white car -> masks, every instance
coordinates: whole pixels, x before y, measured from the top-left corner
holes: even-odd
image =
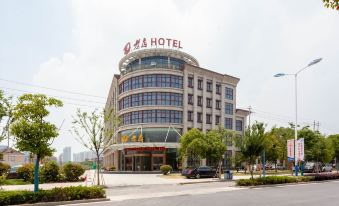
[[[332,172],[332,168],[333,169],[331,164],[328,164],[324,165],[321,169],[322,172]]]

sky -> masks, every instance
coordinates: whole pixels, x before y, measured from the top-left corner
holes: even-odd
[[[137,1],[125,0],[121,1],[57,0],[33,0],[29,1],[4,0],[0,2],[0,88],[7,95],[18,96],[24,93],[40,92],[60,99],[65,103],[62,108],[52,109],[48,119],[60,128],[59,136],[52,142],[57,151],[55,156],[61,153],[64,147],[71,146],[73,153],[85,150],[70,132],[73,117],[77,108],[88,112],[104,106],[113,75],[118,73],[118,62],[123,56],[123,48],[126,42],[145,37],[149,38],[158,37],[172,38],[181,40],[184,52],[191,54],[198,60],[201,67],[240,78],[237,90],[237,108],[247,109],[251,105],[253,112],[251,119],[265,122],[268,129],[274,126],[285,126],[294,121],[294,80],[292,76],[273,78],[276,73],[295,73],[316,58],[324,58],[321,62],[300,73],[298,80],[298,108],[299,124],[303,126],[312,125],[315,120],[320,123],[319,130],[325,134],[339,133],[338,112],[336,107],[339,103],[339,70],[339,12],[324,7],[321,0],[270,0],[226,0],[222,1],[212,0],[167,0],[161,1],[151,0]]]

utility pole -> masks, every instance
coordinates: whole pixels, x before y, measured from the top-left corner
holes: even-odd
[[[249,123],[248,127],[251,128],[251,119],[252,107],[250,106],[248,107],[249,113]]]

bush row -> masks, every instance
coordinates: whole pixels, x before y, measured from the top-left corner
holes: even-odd
[[[77,186],[75,187],[56,188],[49,190],[40,190],[35,193],[31,191],[2,191],[0,194],[0,205],[5,205],[22,204],[26,203],[47,202],[55,202],[64,201],[77,200],[86,199],[105,198],[105,191],[100,187],[93,187]]]
[[[304,176],[313,177],[315,181],[319,181],[330,180],[339,179],[339,173],[320,173],[316,174],[307,174]]]
[[[9,171],[11,167],[9,167],[11,166],[5,163],[1,162],[0,163],[0,176],[1,176]]]
[[[54,162],[52,161],[46,163],[40,168],[39,175],[39,181],[42,183],[50,182],[71,181],[79,181],[79,177],[85,172],[84,168],[80,165],[79,164],[69,163],[65,164],[62,168],[58,168],[60,167]],[[34,165],[32,164],[26,164],[17,169],[18,178],[23,179],[26,181],[33,182],[34,178]]]
[[[252,186],[261,185],[280,184],[291,183],[304,182],[313,181],[314,179],[314,177],[304,176],[295,177],[285,176],[269,176],[265,177],[249,179],[241,179],[236,181],[236,185],[239,186]]]

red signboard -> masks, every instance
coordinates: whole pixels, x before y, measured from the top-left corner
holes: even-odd
[[[125,151],[164,151],[167,149],[164,147],[137,147],[133,148],[125,148]]]
[[[181,45],[181,41],[175,39],[167,38],[148,38],[150,39],[144,38],[140,38],[142,39],[138,39],[131,43],[132,42],[127,42],[123,50],[125,55],[126,55],[132,51],[138,50],[139,49],[151,47],[152,48],[162,47],[165,48],[180,49],[184,48]]]

